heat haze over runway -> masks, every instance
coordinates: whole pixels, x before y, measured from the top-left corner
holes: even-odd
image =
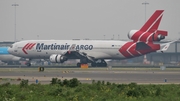
[[[109,70],[106,68],[92,68],[86,69],[74,68],[76,69],[70,68],[45,68],[45,72],[40,72],[39,73],[38,68],[0,68],[0,78],[1,78],[0,82],[1,84],[7,82],[14,83],[18,84],[20,81],[15,80],[19,78],[22,79],[28,79],[30,83],[35,83],[36,78],[41,84],[49,84],[52,78],[57,78],[62,80],[67,79],[77,78],[79,80],[83,83],[91,83],[92,81],[93,80],[98,81],[103,81],[107,82],[108,81],[112,83],[129,83],[134,82],[140,84],[168,84],[166,83],[175,84],[180,84],[180,68],[168,68],[165,70],[161,70],[158,68],[113,68]],[[13,79],[13,81],[10,80]],[[5,79],[7,80],[2,80]]]

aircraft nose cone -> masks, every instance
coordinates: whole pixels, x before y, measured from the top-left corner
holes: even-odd
[[[7,52],[8,50],[8,53],[12,54],[12,48],[8,47]]]

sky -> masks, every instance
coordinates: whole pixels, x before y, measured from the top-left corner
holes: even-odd
[[[163,17],[160,24],[159,29],[168,31],[168,35],[165,40],[172,40],[180,38],[180,0],[145,0],[150,4],[143,5],[144,0],[0,0],[0,41],[11,41],[42,39],[55,39],[59,40],[78,39],[119,39],[126,40],[128,39],[127,34],[130,30],[136,29],[140,29],[148,18],[153,14],[155,10],[164,10]],[[11,6],[16,3],[19,6]]]

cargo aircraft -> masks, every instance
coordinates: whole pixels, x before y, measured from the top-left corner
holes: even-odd
[[[139,30],[131,30],[127,35],[130,40],[131,41],[109,40],[26,40],[14,43],[11,46],[8,50],[10,54],[17,56],[25,58],[28,58],[29,60],[34,59],[50,59],[51,62],[56,63],[62,63],[68,60],[69,59],[80,59],[80,62],[76,64],[79,68],[82,64],[86,64],[91,63],[92,68],[93,67],[98,66],[107,66],[105,59],[124,59],[131,58],[139,56],[153,52],[160,51],[162,52],[167,50],[169,46],[172,42],[162,43],[158,42],[162,40],[167,36],[168,32],[163,30],[159,30],[158,27],[162,18],[164,10],[156,10],[154,13],[147,21]],[[26,65],[31,66],[30,62]]]

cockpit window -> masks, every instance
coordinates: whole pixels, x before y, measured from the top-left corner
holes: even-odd
[[[12,46],[14,45],[10,45],[10,48],[14,47]]]

